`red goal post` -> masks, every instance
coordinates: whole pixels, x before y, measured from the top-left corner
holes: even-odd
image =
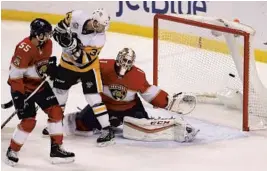
[[[165,21],[183,24],[207,29],[214,30],[225,33],[230,33],[236,35],[242,36],[244,37],[243,52],[244,56],[243,77],[243,116],[242,127],[243,131],[249,131],[249,107],[248,109],[249,101],[249,83],[250,77],[249,79],[250,53],[250,33],[246,32],[247,31],[231,28],[229,27],[216,25],[199,21],[192,19],[190,19],[190,17],[173,16],[161,14],[157,14],[154,16],[153,41],[153,83],[154,85],[158,85],[158,73],[159,67],[158,69],[159,63],[159,39],[160,41],[159,34],[159,21],[163,20]]]

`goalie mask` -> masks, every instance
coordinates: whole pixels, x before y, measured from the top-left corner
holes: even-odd
[[[135,52],[130,48],[125,48],[120,51],[119,52],[116,59],[116,71],[119,76],[122,77],[126,74],[126,72],[131,70],[131,69],[134,64],[136,56]]]

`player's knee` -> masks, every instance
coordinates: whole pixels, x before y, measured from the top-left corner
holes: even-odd
[[[24,131],[29,133],[35,128],[36,122],[35,118],[26,118],[28,119],[24,119],[20,122],[19,127],[20,129]]]
[[[57,122],[62,120],[63,118],[63,112],[60,106],[58,105],[54,105],[56,106],[52,106],[44,110],[44,112],[48,114],[49,120],[51,122]]]
[[[56,88],[53,88],[53,91],[55,95],[56,96],[58,101],[61,106],[64,106],[65,105],[68,98],[68,90],[64,90]]]
[[[87,102],[90,106],[94,106],[96,104],[102,103],[102,99],[100,95],[101,94],[95,93],[97,94],[87,94],[86,93],[85,98]]]

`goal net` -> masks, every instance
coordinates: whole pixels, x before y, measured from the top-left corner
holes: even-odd
[[[267,121],[267,90],[262,83],[257,73],[256,64],[253,53],[252,38],[255,32],[252,28],[238,22],[215,18],[189,15],[180,15],[172,16],[160,14],[156,14],[154,18],[154,40],[153,78],[154,84],[159,86],[170,94],[180,92],[191,92],[197,96],[198,104],[192,115],[193,116],[241,128],[245,131],[249,131],[249,127],[265,128]]]

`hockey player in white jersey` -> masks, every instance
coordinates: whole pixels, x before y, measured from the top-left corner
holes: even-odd
[[[81,80],[82,84],[83,92],[88,103],[92,107],[94,114],[98,120],[102,128],[102,133],[97,140],[98,144],[105,143],[107,144],[113,141],[114,134],[110,127],[109,119],[106,107],[99,93],[103,91],[102,81],[100,74],[100,65],[98,56],[106,41],[106,35],[105,33],[109,26],[111,16],[102,9],[97,9],[90,15],[83,11],[79,10],[75,10],[67,13],[65,18],[59,22],[57,26],[55,27],[53,37],[63,49],[59,66],[57,68],[56,59],[50,61],[54,67],[55,73],[53,77],[54,81],[53,85],[54,87],[54,91],[61,106],[63,111],[68,97],[68,91],[72,85],[76,84],[77,80]]]

